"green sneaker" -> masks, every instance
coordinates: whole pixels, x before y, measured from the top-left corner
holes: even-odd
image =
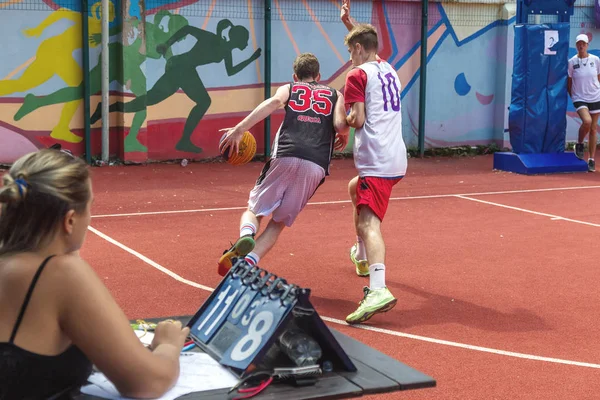
[[[356,270],[357,275],[360,276],[364,277],[369,276],[369,268],[368,261],[366,260],[358,260],[357,261],[356,256],[358,245],[356,242],[352,247],[350,251],[350,257],[351,261],[355,264]]]
[[[358,309],[354,312],[346,317],[346,322],[350,324],[355,324],[364,322],[371,318],[375,314],[389,311],[396,305],[397,301],[387,288],[372,290],[370,288],[365,286],[363,289],[364,294],[364,298],[360,301]]]

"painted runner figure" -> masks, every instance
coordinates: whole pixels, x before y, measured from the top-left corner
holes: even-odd
[[[188,24],[187,19],[181,15],[173,14],[166,10],[161,10],[156,15],[153,22],[146,22],[144,27],[146,34],[146,44],[144,49],[142,37],[138,36],[133,43],[125,46],[119,41],[109,42],[109,60],[118,60],[123,57],[128,61],[123,64],[123,70],[119,69],[117,64],[111,65],[109,69],[109,82],[115,81],[125,86],[138,98],[146,93],[146,79],[141,67],[146,58],[159,59],[164,56],[167,60],[173,55],[170,49],[160,55],[156,50],[156,44],[165,43],[170,37],[172,32],[176,32]],[[78,86],[65,87],[45,96],[26,95],[23,104],[14,116],[16,122],[40,107],[77,100],[83,98],[84,88],[83,82]],[[147,151],[147,148],[138,141],[137,137],[148,113],[144,108],[135,113],[129,132],[124,141],[126,151]],[[97,64],[90,72],[90,92],[93,96],[101,91],[101,53]],[[128,34],[142,22],[136,19],[125,22],[124,36]],[[93,124],[101,113],[101,104],[98,104],[93,117]],[[100,34],[94,34],[90,36],[93,42],[99,44],[101,39]],[[168,32],[163,31],[160,26],[161,22],[167,20]],[[111,29],[110,36],[119,34]]]
[[[137,112],[159,103],[173,95],[180,89],[196,104],[190,112],[185,124],[183,134],[176,146],[176,150],[199,153],[203,150],[191,142],[193,132],[211,105],[211,99],[206,88],[198,75],[197,67],[208,64],[224,62],[228,76],[237,74],[252,62],[259,58],[261,54],[261,49],[257,49],[249,58],[234,66],[232,53],[234,49],[244,50],[248,45],[249,33],[245,27],[233,24],[225,19],[218,22],[216,34],[188,25],[182,28],[174,34],[163,44],[159,44],[156,48],[158,53],[165,54],[172,44],[189,35],[193,36],[197,41],[193,47],[186,53],[174,55],[167,60],[165,72],[147,93],[129,102],[116,102],[110,105],[109,112]],[[91,119],[92,124],[101,118],[101,103],[97,108]],[[228,40],[222,33],[228,28]]]

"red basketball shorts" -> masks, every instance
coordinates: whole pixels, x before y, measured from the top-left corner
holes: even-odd
[[[356,190],[357,196],[357,213],[360,213],[360,206],[364,205],[369,207],[377,216],[382,222],[387,210],[393,186],[399,182],[403,177],[388,178],[378,177],[359,177]]]

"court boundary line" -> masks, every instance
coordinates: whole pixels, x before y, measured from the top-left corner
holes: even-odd
[[[523,353],[508,351],[485,347],[438,339],[396,331],[384,328],[379,328],[371,326],[358,324],[350,327],[353,328],[366,330],[394,336],[423,341],[438,344],[495,354],[538,361],[594,368],[600,368],[599,364],[588,363],[576,361],[555,358]],[[333,323],[348,325],[344,321],[329,317],[321,316],[322,319]]]
[[[488,192],[460,193],[450,194],[428,195],[415,196],[395,197],[390,198],[390,201],[429,199],[454,197],[465,196],[482,196],[489,195],[510,194],[529,193],[568,190],[600,189],[600,185],[594,185],[590,186],[585,186],[563,187],[553,188],[525,189],[504,191]],[[129,213],[92,215],[92,218],[126,217],[131,216],[157,215],[172,214],[195,213],[214,212],[226,211],[245,210],[248,206],[237,206],[233,207],[212,208],[200,209],[179,210],[161,211],[139,212]],[[334,201],[308,202],[306,206],[322,205],[345,204],[351,203],[351,200],[338,200]]]
[[[531,354],[508,351],[456,342],[439,339],[397,331],[365,325],[349,325],[345,321],[325,316],[320,316],[323,320],[343,326],[375,332],[379,333],[437,344],[500,355],[525,359],[560,364],[600,369],[600,364],[589,363],[549,357],[539,356]],[[184,278],[163,266],[105,234],[94,228],[90,225],[88,229],[101,238],[129,253],[133,255],[159,271],[164,273],[179,282],[193,287],[211,292],[215,289]]]
[[[211,292],[215,290],[209,287],[190,280],[186,279],[170,270],[164,267],[138,252],[121,243],[107,235],[92,227],[93,226],[88,226],[89,230],[101,238],[133,255],[148,264],[154,268],[180,282],[193,287]]]
[[[455,197],[475,202],[483,203],[483,204],[495,206],[532,214],[542,216],[549,217],[551,220],[558,221],[562,220],[563,221],[571,222],[594,227],[600,227],[600,224],[579,220],[569,218],[551,214],[540,212],[535,211],[517,207],[488,201],[460,195],[455,196]]]

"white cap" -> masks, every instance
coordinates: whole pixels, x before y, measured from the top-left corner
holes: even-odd
[[[587,35],[585,34],[579,34],[576,38],[576,43],[580,41],[584,41],[585,43],[589,43],[589,40]]]

